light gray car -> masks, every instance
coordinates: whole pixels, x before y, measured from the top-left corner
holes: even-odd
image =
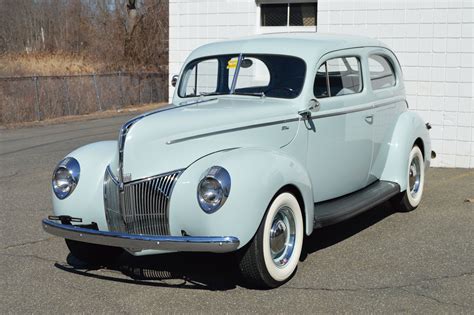
[[[304,238],[316,229],[345,220],[390,199],[401,212],[415,209],[421,201],[425,176],[432,154],[427,124],[414,112],[409,111],[400,66],[393,52],[379,41],[363,37],[292,33],[267,35],[209,44],[192,51],[179,75],[172,79],[176,87],[172,103],[167,107],[133,118],[121,128],[118,140],[95,143],[77,149],[60,162],[54,171],[52,182],[54,215],[43,221],[43,227],[49,233],[63,237],[74,256],[86,261],[101,262],[105,259],[112,260],[124,249],[136,256],[179,251],[214,252],[221,253],[237,251],[242,275],[251,285],[259,287],[276,287],[287,281],[296,270]]]

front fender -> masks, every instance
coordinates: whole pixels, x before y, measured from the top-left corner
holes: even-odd
[[[69,157],[73,157],[78,160],[80,167],[80,176],[78,185],[71,195],[62,200],[58,199],[52,191],[53,211],[55,215],[66,215],[74,217],[82,218],[84,223],[96,222],[100,230],[108,231],[104,210],[103,193],[103,183],[104,175],[107,165],[111,163],[117,152],[117,141],[103,141],[90,144],[79,148],[67,155]]]
[[[257,148],[247,148],[218,152],[204,157],[198,160],[185,170],[176,183],[171,199],[169,211],[171,235],[181,235],[182,231],[191,236],[220,235],[237,236],[240,240],[240,247],[244,246],[252,239],[258,228],[269,204],[277,192],[286,185],[292,185],[298,189],[304,201],[304,215],[306,219],[306,231],[309,235],[313,229],[314,208],[313,204],[311,183],[308,175],[304,167],[283,152],[269,149]],[[217,212],[210,214],[205,213],[200,207],[197,200],[197,185],[208,169],[215,165],[221,166],[227,169],[231,177],[231,187],[230,194],[225,204]]]
[[[384,166],[380,179],[383,180],[395,182],[399,184],[402,192],[407,189],[407,181],[408,159],[410,151],[418,138],[422,140],[423,144],[423,153],[426,167],[429,167],[431,160],[431,143],[428,131],[424,122],[418,114],[410,111],[406,111],[400,115],[395,126],[391,139],[383,145],[379,159],[374,162]],[[380,157],[386,157],[383,161]]]

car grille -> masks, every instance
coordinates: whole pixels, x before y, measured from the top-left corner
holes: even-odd
[[[120,184],[111,172],[109,168],[106,169],[104,180],[104,204],[107,223],[110,231],[132,234],[153,235],[170,235],[169,226],[169,216],[168,212],[169,204],[169,200],[176,181],[182,171],[177,171],[123,184],[123,193],[121,193],[119,188]]]

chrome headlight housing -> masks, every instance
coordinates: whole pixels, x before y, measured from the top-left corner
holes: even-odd
[[[213,166],[201,180],[197,188],[197,195],[199,204],[203,211],[207,213],[212,213],[221,208],[226,201],[229,195],[231,186],[231,179],[229,173],[225,168],[218,166]]]
[[[70,157],[66,157],[57,165],[53,173],[52,180],[52,187],[55,194],[58,199],[64,199],[70,195],[74,190],[78,183],[80,175],[80,166],[78,161],[74,158]]]

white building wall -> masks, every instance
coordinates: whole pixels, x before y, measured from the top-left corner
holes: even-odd
[[[474,102],[473,98],[474,84],[474,0],[319,0],[318,5],[318,32],[342,33],[364,35],[377,38],[388,44],[396,53],[403,68],[409,104],[411,108],[421,114],[424,119],[431,122],[433,127],[431,131],[432,146],[439,156],[433,161],[433,166],[460,167],[474,168]],[[258,27],[258,8],[255,0],[196,0],[170,0],[170,75],[178,73],[183,61],[192,49],[200,45],[216,40],[256,34],[263,31]]]
[[[254,1],[248,0],[170,0],[169,7],[169,75],[178,74],[184,61],[192,50],[209,42],[231,38],[252,35],[256,34],[257,26],[256,5]],[[175,89],[170,86],[170,98],[173,94]]]
[[[425,120],[431,122],[433,127],[431,131],[432,145],[438,156],[433,162],[433,166],[462,167],[474,168],[474,103],[473,99],[474,81],[474,41],[473,37],[474,23],[474,0],[360,0],[356,1],[346,0],[320,0],[318,4],[318,32],[344,33],[364,35],[377,38],[389,45],[396,53],[402,65],[410,108],[420,113]]]

